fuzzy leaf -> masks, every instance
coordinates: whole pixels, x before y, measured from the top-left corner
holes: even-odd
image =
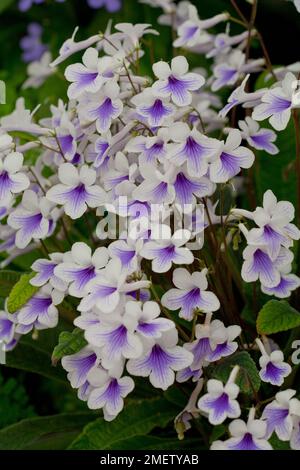
[[[247,394],[252,395],[254,391],[258,391],[260,387],[261,381],[255,363],[248,352],[242,351],[235,354],[223,360],[216,366],[212,370],[212,374],[213,378],[220,380],[225,383],[229,377],[232,370],[235,365],[239,365],[240,369],[236,380],[236,384],[240,387],[241,392]]]
[[[284,331],[295,328],[300,326],[300,313],[292,307],[291,307],[287,301],[269,300],[271,301],[267,302],[259,312],[256,324],[258,333],[267,335],[276,333]]]
[[[63,356],[74,354],[78,352],[85,346],[86,346],[87,342],[84,337],[84,331],[76,327],[72,332],[66,331],[62,332],[59,336],[59,341],[57,345],[54,349],[52,356],[52,363],[55,365]]]
[[[34,273],[27,274],[23,274],[20,278],[18,282],[14,285],[9,295],[7,303],[7,308],[10,313],[14,313],[24,306],[30,299],[39,289],[39,287],[32,286],[29,281],[37,274]]]
[[[159,398],[157,399],[136,401],[126,406],[125,408],[115,420],[111,422],[107,422],[102,418],[97,419],[92,423],[86,426],[81,435],[70,445],[69,449],[88,450],[103,450],[126,449],[126,441],[131,440],[130,447],[134,446],[134,438],[147,435],[156,427],[164,428],[168,423],[174,419],[179,409],[164,399]]]
[[[85,413],[64,414],[51,416],[32,418],[23,420],[18,423],[5,428],[0,431],[0,450],[61,450],[65,449],[87,423],[92,420],[94,416],[92,412],[83,412]]]

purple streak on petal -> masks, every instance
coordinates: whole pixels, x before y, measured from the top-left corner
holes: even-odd
[[[238,442],[234,444],[229,444],[228,447],[229,450],[240,450],[244,451],[251,450],[257,451],[258,450],[262,450],[261,448],[256,445],[254,441],[251,433],[245,433],[245,434],[242,439]]]
[[[73,148],[73,142],[74,140],[72,135],[64,135],[66,136],[62,136],[58,137],[59,144],[63,154],[65,154],[64,155],[72,152]]]
[[[286,367],[280,367],[274,364],[270,361],[267,365],[265,370],[261,375],[262,379],[265,381],[270,382],[275,385],[280,385],[282,381],[284,375],[286,371]]]
[[[172,113],[172,109],[170,107],[164,106],[162,100],[158,99],[156,99],[152,106],[144,106],[139,109],[140,113],[151,118],[151,125],[155,126],[159,126],[163,118],[164,118],[168,116]]]
[[[167,152],[166,151],[164,148],[164,143],[161,141],[157,142],[155,144],[148,148],[145,147],[144,151],[143,149],[143,152],[146,157],[146,161],[151,163],[152,162],[158,157],[162,157],[166,155]]]
[[[75,283],[74,287],[79,290],[81,290],[85,287],[88,282],[96,276],[95,272],[95,268],[94,266],[90,266],[82,269],[66,270],[67,273],[69,277],[74,279]]]
[[[3,171],[0,175],[0,201],[6,198],[12,187],[13,187],[13,183],[10,178],[8,173],[5,171]]]
[[[208,355],[212,352],[209,339],[208,337],[203,337],[205,338],[200,338],[197,342],[191,349],[191,351],[194,355],[193,368],[198,367],[200,367],[203,360],[205,360]]]
[[[30,235],[40,228],[41,220],[42,222],[43,217],[41,213],[37,214],[28,216],[15,216],[15,220],[21,224],[22,224],[22,230],[25,236],[26,235],[30,234]]]
[[[121,261],[123,268],[124,266],[128,267],[129,266],[131,261],[134,257],[136,253],[134,250],[126,250],[116,249],[116,248],[112,251],[114,251],[115,256],[117,256]]]
[[[266,253],[259,249],[257,249],[254,254],[253,257],[253,268],[256,273],[264,273],[266,277],[269,277],[271,282],[273,277],[269,274],[273,272],[273,264],[270,258]]]
[[[191,203],[193,194],[194,193],[198,191],[202,188],[202,184],[194,182],[190,180],[186,177],[184,173],[178,173],[175,181],[174,186],[176,193],[176,195],[179,201],[182,205]]]
[[[282,113],[284,111],[290,108],[292,103],[290,102],[292,101],[283,98],[276,95],[272,94],[272,101],[268,106],[268,112],[270,112],[272,114]]]
[[[161,182],[151,191],[151,195],[155,203],[156,202],[161,202],[167,197],[168,189],[168,184],[165,182]]]
[[[14,323],[8,318],[0,318],[0,341],[6,341],[10,340],[13,334],[14,327]]]
[[[213,361],[215,361],[219,359],[224,356],[227,356],[231,354],[235,351],[236,347],[236,346],[226,343],[228,342],[223,342],[225,343],[218,344],[214,350],[213,350],[210,355],[209,353],[208,360]]]

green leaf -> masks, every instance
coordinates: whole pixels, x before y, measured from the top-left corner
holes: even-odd
[[[5,428],[0,431],[0,450],[64,450],[80,432],[83,427],[95,417],[92,412],[85,412],[83,413],[65,414],[50,416],[26,419],[18,423]]]
[[[1,270],[0,273],[0,297],[4,298],[8,296],[10,292],[13,287],[19,280],[21,276],[21,273],[10,270]]]
[[[29,281],[37,274],[33,273],[30,273],[28,274],[24,274],[20,277],[19,281],[15,284],[10,293],[8,299],[7,304],[7,308],[10,313],[14,313],[24,306],[30,299],[39,289],[39,287],[32,286]]]
[[[267,302],[259,312],[256,324],[258,333],[267,335],[276,333],[284,331],[295,328],[300,326],[300,313],[292,307],[291,307],[287,301],[269,300],[271,301]]]
[[[51,365],[51,355],[42,349],[32,341],[24,337],[13,351],[6,353],[6,361],[5,366],[35,373],[51,379],[58,380],[66,383],[65,371],[61,368],[56,368]]]
[[[151,435],[145,436],[136,436],[132,438],[126,439],[119,442],[117,447],[114,447],[114,450],[174,450],[189,449],[187,450],[195,449],[199,449],[199,438],[192,438],[188,439],[180,440],[176,437],[159,437]]]
[[[15,0],[1,0],[0,5],[0,13],[1,13],[5,10],[12,5],[13,5],[14,1]]]
[[[274,432],[273,434],[269,440],[269,442],[272,446],[274,450],[291,450],[290,447],[289,442],[281,441]]]
[[[242,351],[235,354],[223,360],[216,366],[212,370],[212,376],[217,379],[225,383],[228,379],[231,372],[234,366],[237,365],[240,367],[236,381],[236,383],[240,388],[241,392],[247,394],[252,395],[254,391],[258,391],[260,387],[261,381],[255,363],[248,352]]]
[[[59,334],[59,341],[57,345],[54,349],[52,356],[52,363],[55,364],[64,356],[74,354],[81,350],[85,345],[86,347],[87,342],[84,337],[84,331],[76,327],[72,332],[65,331]]]
[[[102,418],[97,419],[92,423],[86,426],[82,434],[70,445],[69,449],[92,450],[117,450],[126,448],[126,441],[131,440],[130,444],[132,447],[135,438],[149,434],[154,428],[159,427],[164,428],[168,423],[174,419],[179,409],[166,400],[160,398],[148,400],[140,400],[130,404],[125,408],[115,420],[111,422],[107,422]]]

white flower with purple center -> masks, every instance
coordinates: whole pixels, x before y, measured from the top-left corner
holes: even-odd
[[[207,21],[201,21],[199,18],[197,9],[194,5],[188,4],[188,19],[181,24],[180,25],[177,30],[178,36],[173,43],[173,47],[181,47],[190,48],[209,42],[212,36],[204,30],[214,25],[214,23],[209,22],[207,26]]]
[[[252,107],[259,103],[261,98],[267,89],[261,89],[251,93],[246,92],[245,89],[250,76],[250,74],[248,74],[239,86],[235,88],[229,97],[227,103],[221,110],[219,113],[220,117],[225,118],[231,109],[235,107],[240,104],[244,107]]]
[[[63,357],[61,362],[63,367],[68,373],[68,378],[73,388],[79,388],[88,380],[89,374],[93,369],[98,366],[99,360],[97,354],[90,346],[84,348],[77,353],[71,355],[67,355]]]
[[[130,282],[127,281],[127,273],[123,270],[121,261],[119,259],[115,258],[108,263],[104,270],[88,283],[86,287],[89,294],[84,297],[81,301],[78,308],[79,311],[84,312],[91,311],[92,308],[96,306],[102,313],[110,313],[114,311],[125,298],[127,293],[135,291],[139,289],[149,288],[150,284],[150,281],[145,280]]]
[[[241,210],[235,212],[255,221],[259,228],[254,228],[247,232],[241,224],[240,228],[244,231],[249,245],[264,246],[272,260],[278,257],[281,247],[290,248],[293,244],[293,240],[299,240],[300,236],[300,231],[295,225],[291,223],[295,216],[295,210],[293,205],[288,201],[277,201],[276,197],[270,189],[264,193],[263,202],[263,207],[257,207],[253,213]]]
[[[283,383],[285,378],[290,374],[292,369],[290,365],[284,362],[284,356],[281,350],[277,350],[267,353],[266,349],[264,345],[260,339],[256,339],[256,343],[257,343],[262,354],[259,360],[259,362],[261,369],[259,373],[261,380],[276,386],[281,386]]]
[[[134,382],[131,378],[126,376],[120,378],[119,376],[115,377],[107,374],[105,382],[103,377],[102,383],[100,382],[91,392],[88,399],[88,407],[91,409],[103,409],[104,417],[105,420],[110,421],[114,419],[122,410],[124,405],[124,399],[134,388]]]
[[[279,298],[285,298],[290,297],[291,293],[295,290],[300,287],[300,278],[293,274],[287,274],[280,271],[280,280],[279,284],[272,288],[268,287],[262,285],[261,288],[262,292],[268,295],[273,295]],[[288,271],[290,271],[290,265],[288,265]]]
[[[231,373],[227,382],[224,386],[220,380],[210,379],[207,383],[207,393],[200,398],[197,405],[201,412],[208,416],[209,422],[214,425],[218,425],[224,422],[228,418],[236,418],[240,416],[241,412],[240,405],[236,399],[240,391],[239,386],[234,383],[239,370],[239,366],[235,366]]]
[[[15,244],[18,248],[23,249],[29,244],[32,239],[45,239],[49,233],[53,228],[53,220],[51,217],[51,210],[53,206],[45,197],[39,197],[33,190],[25,190],[22,198],[22,202],[9,216],[7,222],[9,226],[16,230]]]
[[[34,326],[37,329],[55,328],[58,322],[58,310],[56,306],[62,302],[64,295],[63,293],[53,289],[50,285],[41,288],[26,304],[26,305],[19,310],[17,316],[18,324],[25,327],[28,333]]]
[[[203,86],[206,80],[199,74],[193,73],[188,73],[188,62],[184,56],[177,56],[171,60],[171,68],[167,63],[162,61],[158,62],[153,65],[153,72],[158,79],[152,86],[152,90],[156,96],[166,98],[170,97],[175,104],[180,107],[190,105],[192,101],[192,96],[191,92],[197,90]]]
[[[108,369],[112,363],[120,361],[122,359],[137,358],[141,356],[143,351],[143,343],[136,331],[137,324],[137,320],[127,309],[122,317],[118,312],[114,312],[114,318],[103,318],[98,325],[94,326],[94,328],[86,330],[85,337],[88,342],[94,346],[100,349],[101,357],[101,364]]]
[[[247,116],[244,121],[239,121],[239,126],[242,132],[242,137],[247,140],[248,144],[252,147],[258,150],[263,150],[272,155],[278,154],[279,150],[277,146],[272,142],[276,141],[277,137],[276,133],[270,129],[264,128],[260,128],[259,124],[251,118],[252,117]]]
[[[210,342],[212,351],[208,351],[206,359],[210,362],[216,361],[224,357],[230,356],[237,350],[238,346],[236,339],[241,333],[241,327],[237,325],[232,325],[225,327],[224,323],[219,320],[215,320],[211,323]]]
[[[13,195],[22,192],[29,187],[30,183],[29,178],[23,173],[19,171],[22,169],[23,163],[23,155],[18,152],[12,152],[5,157],[3,161],[0,158],[0,206],[5,206],[9,204],[11,200]]]
[[[293,105],[294,83],[297,83],[297,78],[289,71],[281,83],[266,91],[261,98],[261,104],[259,104],[253,109],[252,118],[257,121],[261,121],[269,118],[269,122],[273,126],[275,130],[280,131],[284,130],[287,126],[291,116],[291,112]]]
[[[126,156],[119,150],[111,162],[109,167],[103,179],[103,184],[106,191],[112,190],[112,195],[113,197],[119,193],[122,192],[122,188],[126,188],[127,186],[131,189],[135,187],[134,183],[137,171],[137,164],[135,163],[131,164]]]
[[[235,420],[229,424],[229,432],[231,437],[225,441],[215,441],[210,448],[212,450],[218,450],[219,444],[223,444],[225,450],[238,451],[249,451],[272,450],[272,447],[265,437],[267,428],[266,423],[260,419],[255,419],[255,408],[251,408],[248,417],[248,421],[246,422],[240,419]]]
[[[206,175],[209,163],[220,151],[222,143],[216,139],[207,137],[199,132],[196,128],[190,129],[188,125],[184,123],[175,123],[170,129],[170,136],[175,143],[171,145],[168,151],[168,160],[178,166],[182,166],[186,162],[189,175],[199,177]]]
[[[134,96],[130,101],[136,106],[136,110],[138,114],[145,118],[150,127],[154,128],[166,124],[166,121],[172,117],[175,112],[175,107],[170,103],[168,99],[161,97],[157,97],[155,92],[150,88],[146,88],[143,92],[139,94]]]
[[[128,317],[133,319],[136,323],[135,326],[135,330],[141,338],[160,338],[164,332],[173,329],[175,326],[174,322],[168,319],[160,317],[160,310],[159,306],[156,302],[152,301],[147,301],[143,304],[139,301],[128,301],[125,306],[125,311]]]
[[[241,168],[248,169],[253,165],[255,158],[253,152],[249,149],[240,145],[242,140],[241,132],[236,129],[231,129],[226,141],[222,143],[221,150],[210,165],[209,172],[211,181],[218,183],[225,183],[241,172]]]
[[[37,273],[29,282],[34,286],[40,287],[50,282],[52,287],[63,292],[67,290],[67,283],[63,280],[54,274],[54,268],[62,262],[63,258],[63,253],[49,253],[49,259],[42,258],[37,260],[32,264],[31,269]]]
[[[129,274],[138,270],[140,263],[140,258],[139,253],[143,246],[143,239],[136,240],[129,237],[127,240],[117,240],[111,243],[108,248],[108,251],[112,259],[115,257],[120,259],[123,268],[127,270]]]
[[[59,167],[58,176],[61,183],[53,186],[47,193],[47,198],[51,201],[60,205],[64,206],[64,212],[73,219],[80,218],[86,211],[88,207],[95,208],[104,204],[106,197],[106,193],[100,186],[95,184],[96,178],[96,171],[90,168],[86,165],[81,166],[80,170],[70,163],[64,163]]]
[[[176,268],[173,273],[173,282],[176,288],[168,291],[163,295],[161,301],[164,306],[171,310],[176,310],[180,309],[179,316],[189,321],[193,320],[195,310],[199,310],[206,313],[217,311],[220,307],[219,300],[213,292],[207,291],[208,284],[206,276],[207,276],[207,269],[205,269],[200,272],[194,272],[191,274],[185,268]]]
[[[178,230],[172,235],[169,227],[166,227],[165,233],[163,235],[162,239],[155,241],[151,240],[145,243],[140,253],[143,258],[152,260],[152,271],[159,273],[163,273],[169,271],[173,264],[191,264],[195,258],[192,253],[188,248],[184,246],[190,237],[190,232],[187,230]]]
[[[82,59],[83,64],[79,63],[69,65],[66,69],[65,74],[66,79],[70,82],[72,82],[68,89],[68,97],[71,99],[79,98],[84,92],[94,93],[100,90],[100,89],[105,82],[114,77],[114,70],[115,66],[113,58],[107,56],[99,59],[97,49],[89,47],[84,53]]]
[[[87,283],[92,279],[94,279],[101,269],[107,265],[109,257],[109,255],[106,247],[98,247],[93,254],[91,248],[86,244],[82,242],[77,242],[72,245],[71,253],[66,254],[65,259],[55,267],[54,272],[55,276],[68,285],[69,294],[75,297],[83,297],[87,294],[86,287]]]
[[[262,285],[268,288],[276,287],[281,282],[281,277],[280,270],[291,263],[293,259],[293,253],[282,246],[276,259],[272,260],[268,253],[267,247],[247,246],[243,253],[244,262],[242,268],[241,274],[244,281],[247,282],[254,282],[259,279]]]
[[[97,130],[100,134],[107,132],[109,129],[113,120],[117,118],[121,113],[123,109],[123,104],[119,96],[120,91],[119,86],[114,80],[110,82],[106,83],[102,89],[98,94],[94,94],[88,103],[86,104],[84,113],[86,118],[90,121],[95,122]]]
[[[192,354],[183,348],[177,345],[178,341],[178,334],[176,328],[164,333],[161,338],[156,339],[155,345],[149,345],[141,358],[128,360],[127,369],[129,373],[135,376],[147,377],[148,375],[151,383],[155,388],[159,388],[165,390],[173,384],[175,379],[175,372],[183,369],[187,367],[191,364],[193,358]]]
[[[168,130],[164,128],[160,128],[155,136],[146,136],[140,135],[129,140],[126,146],[126,152],[139,153],[139,165],[140,167],[146,164],[159,162],[164,163],[168,155],[169,147],[168,142],[170,138]]]
[[[74,125],[69,119],[66,113],[64,113],[60,120],[59,127],[56,128],[56,136],[59,148],[63,156],[66,160],[71,161],[74,157],[76,153],[77,149],[77,145],[76,140],[77,133]]]
[[[5,351],[12,349],[15,345],[16,344],[15,335],[15,327],[17,320],[17,315],[15,314],[11,314],[5,311],[0,311],[0,346],[1,348],[1,343],[5,343],[4,344]]]
[[[266,438],[268,438],[275,432],[279,439],[283,441],[289,441],[291,438],[293,430],[293,415],[300,416],[300,402],[297,398],[293,398],[297,391],[290,389],[285,390],[277,393],[274,400],[263,409],[262,419],[266,420],[267,426]]]

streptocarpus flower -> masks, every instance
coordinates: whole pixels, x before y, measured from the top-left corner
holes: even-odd
[[[239,126],[242,132],[242,137],[247,140],[248,144],[252,147],[259,150],[263,150],[272,155],[278,154],[279,150],[277,146],[273,143],[277,137],[274,131],[266,128],[260,128],[257,122],[252,119],[251,117],[247,116],[244,121],[239,121]]]
[[[26,305],[19,310],[17,315],[18,325],[25,328],[27,333],[29,331],[34,327],[37,329],[54,328],[58,322],[58,311],[56,306],[62,302],[64,295],[63,293],[53,289],[51,286],[43,286],[26,304]]]
[[[136,110],[138,114],[145,118],[147,122],[150,127],[157,127],[165,124],[168,119],[173,116],[175,112],[175,108],[167,99],[162,97],[160,98],[156,96],[155,92],[153,92],[151,88],[146,88],[143,92],[135,96],[131,99],[132,103],[136,106]]]
[[[222,143],[217,140],[218,139],[209,138],[199,132],[196,128],[190,129],[187,124],[181,123],[175,123],[170,129],[170,136],[175,143],[171,145],[168,151],[168,160],[178,166],[180,166],[187,162],[187,168],[190,175],[200,177],[206,175],[209,163],[213,158],[219,154]]]
[[[83,64],[79,63],[73,64],[68,66],[65,72],[65,76],[68,81],[73,83],[68,87],[68,95],[70,99],[79,98],[84,92],[97,93],[103,85],[109,80],[114,77],[114,71],[116,64],[112,58],[108,57],[99,58],[97,49],[89,47],[85,52],[82,58]]]
[[[241,411],[238,401],[236,399],[239,393],[239,387],[234,382],[238,373],[239,367],[235,366],[227,382],[224,387],[223,382],[213,379],[209,380],[207,383],[207,391],[209,392],[201,397],[198,402],[198,409],[208,415],[209,422],[214,425],[222,424],[227,417],[232,418],[240,417]]]
[[[113,81],[108,81],[104,86],[98,94],[98,96],[94,95],[90,102],[86,106],[84,114],[86,118],[90,121],[95,122],[97,130],[100,134],[107,132],[109,129],[113,120],[117,118],[121,113],[123,108],[123,104],[119,97],[119,87],[117,83]]]
[[[58,176],[62,184],[58,184],[52,187],[47,193],[47,198],[51,201],[60,205],[63,205],[65,213],[73,219],[76,219],[82,216],[87,209],[87,207],[95,208],[101,205],[105,202],[106,196],[104,191],[99,185],[95,185],[96,177],[96,171],[83,164],[79,171],[75,166],[70,163],[64,163],[59,167]]]
[[[68,371],[68,378],[73,388],[79,388],[88,380],[88,376],[91,370],[98,365],[99,360],[95,351],[89,347],[86,347],[77,353],[71,355],[67,355],[62,358],[62,365],[64,369]]]
[[[219,444],[222,444],[222,448],[229,450],[245,451],[256,450],[272,450],[272,447],[265,437],[267,426],[265,422],[260,419],[255,419],[255,408],[251,408],[249,412],[248,421],[246,422],[240,419],[232,421],[229,426],[229,430],[231,437],[225,441],[215,441],[211,446],[210,450],[217,450],[221,448]]]
[[[77,242],[72,245],[71,253],[67,253],[62,261],[55,267],[54,272],[55,276],[68,285],[69,285],[69,294],[75,297],[84,297],[87,293],[85,289],[87,284],[90,280],[95,278],[100,271],[101,268],[105,267],[108,262],[109,256],[107,249],[104,247],[97,248],[93,254],[91,248],[83,242]]]
[[[148,346],[142,357],[135,359],[130,359],[127,364],[127,369],[130,374],[137,376],[147,377],[148,375],[151,383],[155,388],[160,388],[165,390],[174,383],[175,377],[174,371],[179,371],[190,365],[192,361],[192,354],[180,346],[176,346],[178,341],[178,336],[176,328],[164,333],[161,338],[156,339],[155,345]]]
[[[116,258],[109,261],[105,269],[87,284],[86,288],[89,293],[81,301],[78,308],[79,311],[86,312],[91,310],[95,305],[102,313],[110,313],[114,311],[123,300],[125,300],[126,293],[141,289],[150,287],[150,282],[146,280],[127,282],[127,273],[122,270],[122,265],[119,259]]]
[[[284,130],[286,128],[291,116],[291,112],[293,105],[293,99],[294,89],[293,84],[297,81],[296,77],[292,73],[288,72],[280,85],[276,86],[265,92],[261,99],[262,104],[256,106],[252,114],[252,118],[257,121],[261,121],[268,118],[271,125],[278,131]]]
[[[32,264],[31,269],[37,273],[29,282],[34,286],[41,287],[49,282],[55,289],[63,291],[67,290],[67,283],[63,280],[55,275],[54,272],[55,267],[61,263],[63,259],[63,253],[49,253],[49,259],[42,258],[37,260]]]
[[[277,350],[273,351],[268,354],[261,340],[256,339],[256,343],[257,343],[262,354],[259,360],[261,370],[259,374],[262,380],[276,386],[281,386],[283,383],[285,378],[290,374],[292,369],[290,365],[284,362],[284,356],[281,350]]]
[[[176,310],[180,309],[179,316],[187,320],[192,321],[196,309],[206,313],[215,311],[220,308],[220,304],[216,296],[213,292],[207,291],[208,284],[206,278],[207,272],[206,268],[200,272],[193,272],[191,275],[185,268],[176,268],[173,273],[173,282],[177,289],[171,289],[164,294],[161,300],[164,306],[171,310]]]
[[[44,239],[53,228],[53,221],[51,217],[51,208],[54,206],[44,197],[39,198],[35,192],[28,189],[23,194],[22,203],[9,215],[7,223],[16,230],[16,234],[15,243],[18,248],[24,248],[29,244],[32,239]]]
[[[187,230],[178,230],[171,236],[170,231],[162,240],[154,241],[149,241],[145,243],[141,251],[141,256],[152,261],[152,269],[154,272],[161,273],[169,271],[171,269],[172,263],[177,264],[192,264],[194,257],[191,251],[183,245],[188,241],[190,234]]]
[[[226,141],[221,148],[221,150],[210,165],[209,171],[210,179],[216,183],[225,183],[238,174],[242,168],[249,168],[254,164],[254,153],[249,149],[240,145],[242,139],[241,134],[236,128],[230,131]]]
[[[101,383],[94,388],[91,392],[88,399],[88,407],[91,409],[96,409],[103,408],[104,418],[108,421],[112,420],[122,411],[124,404],[124,399],[134,388],[134,381],[129,377],[112,377],[107,374],[107,377],[104,383]]]
[[[206,80],[199,74],[193,73],[188,73],[188,62],[184,56],[177,56],[171,60],[171,68],[167,63],[162,61],[158,62],[153,65],[153,71],[158,80],[152,85],[153,93],[159,97],[171,97],[172,101],[178,106],[186,106],[190,104],[192,100],[191,91],[197,90],[203,86]]]
[[[8,205],[12,198],[12,194],[16,194],[23,191],[29,187],[30,183],[28,176],[21,172],[23,164],[23,155],[18,152],[12,152],[6,156],[4,160],[0,160],[0,206]]]
[[[300,403],[297,398],[293,398],[297,391],[290,389],[285,390],[277,393],[274,400],[263,409],[262,419],[265,419],[267,423],[267,429],[266,438],[269,438],[274,431],[280,440],[284,441],[288,441],[291,439],[293,428],[293,415],[300,416]]]

